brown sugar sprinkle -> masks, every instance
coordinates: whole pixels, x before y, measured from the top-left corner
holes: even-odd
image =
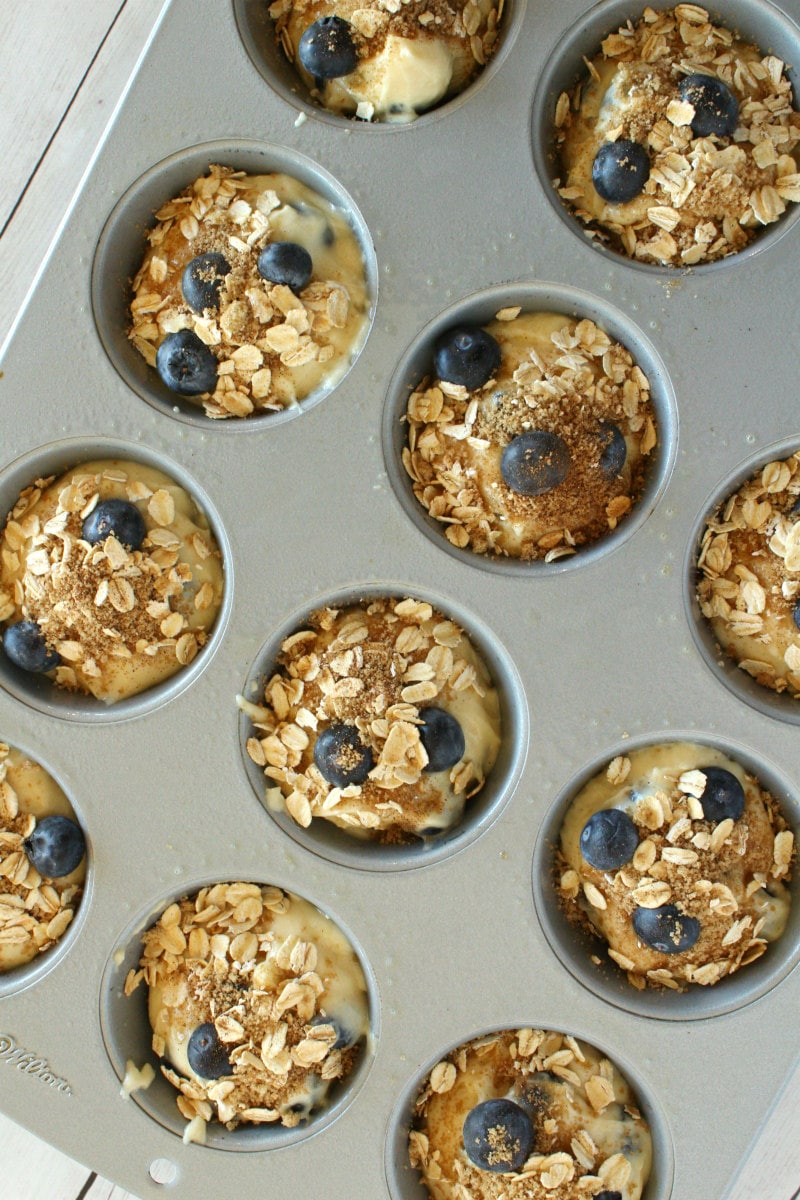
[[[795,840],[774,798],[752,776],[746,775],[744,814],[735,822],[730,818],[716,822],[705,819],[701,799],[707,780],[702,770],[664,772],[668,782],[662,790],[639,797],[629,811],[641,839],[632,859],[618,870],[603,872],[583,861],[584,884],[559,851],[555,857],[556,889],[570,921],[597,935],[586,908],[605,911],[613,905],[627,924],[636,907],[652,908],[674,904],[680,913],[700,921],[701,936],[694,946],[673,957],[645,947],[646,969],[612,945],[608,952],[635,988],[659,987],[683,991],[688,983],[710,986],[763,955],[769,943],[763,933],[768,907],[763,898],[790,879],[796,854]],[[748,869],[739,899],[723,880],[739,878],[746,853]],[[614,759],[616,775],[625,759]]]
[[[21,809],[19,798],[8,777],[9,745],[0,742],[0,963],[6,951],[14,961],[23,963],[48,950],[59,940],[71,923],[83,892],[83,885],[69,877],[54,879],[41,876],[29,860],[23,843],[35,830],[37,821],[34,815]]]
[[[0,542],[0,620],[33,620],[39,625],[48,648],[57,652],[62,662],[54,670],[55,683],[67,690],[85,691],[84,678],[100,678],[106,663],[139,655],[187,663],[208,638],[204,628],[185,629],[190,609],[194,606],[191,565],[181,559],[182,541],[170,524],[175,520],[174,499],[165,489],[152,491],[121,468],[109,466],[102,475],[76,472],[71,482],[61,490],[54,513],[43,525],[33,507],[56,476],[40,480],[23,491],[6,523]],[[140,549],[131,551],[112,535],[94,546],[82,538],[82,521],[99,501],[98,489],[106,476],[120,486],[132,502],[150,497],[144,515],[147,533]],[[203,603],[209,603],[208,592],[203,592]],[[206,544],[206,552],[219,554]]]
[[[349,324],[351,305],[347,288],[341,282],[313,277],[297,296],[286,285],[269,283],[258,273],[257,262],[260,250],[275,237],[270,217],[284,204],[275,189],[267,188],[255,198],[242,196],[252,185],[247,173],[212,164],[208,173],[156,212],[157,223],[148,235],[150,248],[132,283],[131,324],[128,336],[151,367],[155,367],[157,349],[168,334],[190,328],[219,361],[215,391],[197,398],[210,418],[244,418],[255,412],[278,411],[296,401],[294,386],[286,381],[293,369],[329,362],[337,352],[335,335]],[[221,252],[231,268],[221,279],[219,309],[197,313],[186,303],[180,286],[181,268],[197,255]]]
[[[408,1145],[410,1165],[420,1172],[432,1195],[462,1200],[585,1200],[602,1192],[624,1189],[626,1195],[640,1196],[643,1182],[639,1160],[650,1137],[630,1087],[606,1057],[567,1034],[523,1027],[482,1038],[456,1048],[434,1068],[415,1101]],[[464,1080],[475,1081],[466,1093],[470,1104],[493,1095],[516,1098],[532,1118],[535,1148],[519,1170],[496,1173],[476,1167],[444,1131],[441,1142],[437,1135],[467,1115],[442,1103]],[[604,1117],[602,1126],[594,1123],[598,1113]],[[598,1144],[598,1129],[602,1131],[603,1146]],[[595,1128],[595,1137],[590,1133],[587,1124]],[[485,1078],[487,1091],[481,1091]]]
[[[485,694],[475,667],[458,653],[462,630],[425,602],[414,599],[382,598],[341,610],[326,607],[311,614],[305,627],[283,641],[277,671],[265,683],[263,704],[251,704],[240,696],[239,705],[253,720],[254,732],[247,741],[247,753],[285,797],[286,809],[298,824],[307,827],[315,817],[333,816],[343,827],[380,840],[405,841],[424,828],[445,803],[441,792],[424,773],[428,758],[420,738],[420,705],[456,693]],[[363,744],[371,749],[374,765],[364,783],[339,787],[328,783],[312,760],[316,733],[336,722],[353,723]],[[485,782],[480,766],[465,757],[451,769],[450,784],[456,796],[471,797]]]
[[[800,697],[800,632],[792,615],[800,597],[800,512],[795,510],[800,496],[800,453],[783,460],[769,462],[727,499],[710,519],[702,535],[698,566],[697,597],[702,615],[711,623],[722,645],[738,666],[763,686],[796,698]]]
[[[800,173],[796,156],[800,142],[800,121],[783,61],[738,41],[731,31],[713,24],[706,9],[690,4],[659,12],[648,7],[639,23],[628,22],[602,42],[603,59],[620,65],[625,74],[625,92],[631,91],[637,102],[619,108],[619,122],[607,139],[629,138],[647,147],[651,174],[643,194],[652,201],[639,219],[628,225],[598,219],[586,206],[581,184],[555,179],[559,193],[586,227],[586,233],[631,257],[681,267],[717,260],[745,248],[764,227],[778,221],[789,203],[800,201]],[[738,126],[732,138],[696,137],[692,132],[693,106],[679,99],[678,83],[692,72],[716,76],[732,90],[739,103]],[[556,146],[562,146],[572,127],[581,120],[582,84],[559,98],[556,111]]]
[[[484,554],[496,554],[549,562],[568,556],[613,530],[641,497],[645,479],[645,461],[658,442],[649,381],[628,352],[587,318],[574,323],[565,317],[563,326],[551,334],[549,351],[541,354],[531,345],[527,357],[500,386],[494,378],[473,392],[437,379],[425,379],[409,398],[407,413],[408,436],[402,459],[417,499],[441,525],[450,544]],[[533,428],[558,433],[569,449],[571,465],[566,480],[545,494],[524,496],[509,488],[500,474],[500,454],[513,437]],[[629,479],[599,469],[603,445],[597,430],[605,421],[613,424],[636,444],[638,452]],[[526,320],[517,309],[501,310],[496,317],[511,329],[515,320]],[[496,335],[503,346],[501,329]]]
[[[458,82],[462,88],[484,67],[496,49],[505,0],[492,5],[476,3],[472,0],[340,0],[335,7],[336,15],[348,21],[359,62],[367,63],[381,54],[389,37],[425,42],[436,39],[458,48],[462,45],[468,46],[473,60],[472,67],[458,68]],[[320,8],[319,0],[274,0],[268,11],[275,23],[278,39],[289,61],[295,62],[295,53],[289,26],[304,28],[326,13]],[[374,114],[372,105],[361,103],[355,115],[368,121]],[[316,88],[312,88],[312,97],[322,99]]]
[[[177,1106],[188,1122],[217,1120],[232,1129],[242,1122],[257,1124],[278,1122],[290,1128],[300,1123],[304,1115],[291,1106],[310,1075],[328,1083],[350,1074],[361,1048],[357,1044],[344,1049],[334,1047],[339,1033],[326,1019],[325,998],[330,980],[319,975],[317,944],[273,927],[278,919],[303,902],[274,886],[237,882],[215,884],[170,905],[143,938],[143,952],[138,968],[128,972],[124,992],[130,996],[141,983],[160,989],[161,1001],[166,1008],[207,1014],[205,1020],[212,1020],[233,1069],[217,1081],[186,1078],[164,1062],[160,1070],[178,1091]],[[163,1037],[153,1033],[153,1052],[162,1058],[166,1048]],[[309,922],[300,920],[304,933]]]

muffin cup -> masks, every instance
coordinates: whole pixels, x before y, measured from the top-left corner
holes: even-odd
[[[588,990],[611,1005],[642,1017],[667,1021],[688,1021],[699,1020],[738,1010],[768,993],[784,979],[800,961],[800,912],[796,882],[791,882],[792,901],[787,926],[782,934],[760,958],[710,986],[692,985],[684,992],[652,987],[639,991],[630,984],[624,972],[608,958],[606,940],[570,923],[556,892],[555,856],[560,844],[560,831],[567,811],[575,795],[615,757],[652,745],[685,741],[719,749],[750,772],[777,801],[796,839],[800,833],[800,803],[797,790],[776,768],[744,746],[691,732],[678,731],[663,735],[632,738],[596,758],[566,785],[542,822],[534,851],[532,877],[535,906],[545,937],[567,971]]]

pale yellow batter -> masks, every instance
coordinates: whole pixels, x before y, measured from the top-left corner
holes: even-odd
[[[24,965],[54,945],[71,924],[82,895],[86,871],[86,856],[73,871],[56,879],[43,878],[28,859],[23,842],[35,829],[38,821],[47,816],[62,815],[78,823],[73,808],[63,790],[42,766],[17,749],[0,742],[0,973]]]
[[[402,5],[365,0],[277,0],[269,7],[282,45],[313,97],[328,110],[366,120],[407,122],[460,92],[479,73],[496,47],[503,0],[413,0]],[[335,16],[348,23],[357,56],[356,68],[344,76],[326,79],[315,78],[298,61],[298,47],[303,33],[320,18]]]
[[[138,462],[99,460],[82,464],[54,479],[37,481],[23,492],[7,521],[0,542],[0,617],[7,625],[23,620],[37,622],[49,649],[58,653],[61,662],[49,673],[59,687],[91,694],[109,704],[139,693],[172,676],[193,660],[213,627],[223,596],[223,569],[220,553],[205,517],[189,494],[162,472]],[[83,520],[98,502],[113,498],[127,500],[136,505],[148,530],[141,549],[130,551],[113,536],[94,546],[82,539]]]
[[[500,1032],[459,1046],[434,1068],[416,1102],[409,1145],[411,1165],[418,1169],[432,1200],[584,1200],[602,1191],[619,1193],[623,1200],[640,1200],[651,1170],[652,1149],[649,1128],[638,1110],[635,1094],[617,1068],[595,1048],[566,1034],[527,1028]],[[533,1128],[533,1146],[527,1159],[518,1170],[495,1171],[476,1165],[466,1153],[463,1132],[464,1121],[475,1105],[498,1098],[510,1099],[526,1110]]]
[[[338,610],[324,609],[311,615],[305,627],[284,641],[277,671],[266,683],[263,706],[239,697],[239,704],[253,721],[254,731],[247,743],[248,754],[266,772],[268,805],[285,810],[304,828],[315,819],[330,821],[355,836],[397,840],[433,834],[457,824],[468,800],[480,790],[497,757],[501,738],[499,698],[484,662],[461,629],[426,603],[411,598],[376,600]],[[373,765],[365,781],[337,787],[326,780],[314,762],[315,742],[326,729],[336,723],[349,723],[372,753]],[[427,706],[444,709],[456,719],[464,735],[464,754],[448,769],[426,771],[429,760],[419,734]]]
[[[487,383],[474,391],[437,379],[427,380],[410,396],[407,415],[409,431],[403,461],[417,499],[443,526],[444,535],[454,546],[517,558],[553,560],[573,554],[578,546],[593,542],[615,528],[630,511],[641,493],[648,457],[656,445],[657,435],[649,382],[628,351],[589,320],[576,321],[561,314],[524,312],[512,307],[484,328],[500,344],[501,366]],[[513,438],[530,430],[550,431],[562,438],[570,457],[569,475],[556,487],[541,495],[521,495],[508,486],[501,474],[501,454]],[[624,463],[618,471],[605,472],[601,463],[608,424],[614,424],[625,445]]]
[[[130,973],[125,986],[129,995],[143,979],[147,986],[154,1052],[166,1061],[161,1070],[178,1090],[177,1105],[191,1125],[193,1139],[202,1140],[205,1122],[216,1120],[232,1128],[241,1123],[296,1125],[325,1108],[331,1086],[348,1075],[363,1050],[370,1023],[366,981],[354,950],[339,928],[308,901],[275,887],[241,882],[216,884],[169,906],[145,936],[140,969]],[[188,1043],[195,1029],[211,1024],[228,1061],[224,1072],[211,1079],[191,1068]]]
[[[607,941],[609,957],[621,967],[634,987],[658,986],[680,989],[691,983],[710,986],[760,957],[784,932],[790,908],[789,879],[795,854],[794,839],[772,796],[744,768],[719,750],[689,743],[669,743],[644,747],[612,761],[607,769],[590,780],[573,799],[562,827],[558,860],[559,892],[571,920],[588,924]],[[630,815],[639,840],[630,860],[617,869],[604,871],[590,865],[581,852],[580,834],[593,812],[617,808]],[[636,908],[654,909],[670,905],[699,923],[700,935],[692,946],[677,953],[665,953],[642,942],[631,923]],[[744,790],[744,812],[738,819],[709,820],[703,814],[704,768],[721,767],[737,779]]]
[[[211,418],[246,417],[256,412],[280,411],[317,392],[331,389],[344,375],[363,344],[368,329],[370,301],[363,255],[357,238],[344,213],[296,179],[280,173],[250,176],[223,166],[212,166],[209,173],[156,212],[157,224],[148,234],[149,248],[133,282],[131,341],[155,370],[157,350],[167,335],[190,329],[210,351],[217,363],[216,385],[210,392],[191,397]],[[259,274],[256,260],[264,247],[273,242],[295,242],[312,256],[312,275],[297,295],[285,284],[270,283]],[[195,258],[208,253],[222,253],[231,268],[222,281],[218,305],[196,312],[186,301],[180,284],[185,267]]]

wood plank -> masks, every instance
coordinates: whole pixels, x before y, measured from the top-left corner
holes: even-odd
[[[4,151],[4,170],[0,176],[0,230],[4,227],[79,86],[87,69],[121,7],[121,0],[92,0],[81,5],[79,17],[73,7],[60,0],[37,0],[31,4],[7,4],[3,6],[2,66],[3,70],[3,103],[0,109],[0,143]]]
[[[75,1200],[91,1175],[86,1168],[45,1143],[0,1113],[0,1143],[3,1147],[2,1160],[2,1195],[11,1200]],[[124,1200],[121,1195],[113,1200]]]
[[[117,8],[117,17],[45,155],[0,240],[0,356],[80,190],[83,179],[92,166],[105,132],[110,126],[143,51],[170,0],[134,0]],[[17,55],[26,59],[28,70],[41,81],[49,78],[47,50],[30,42],[23,57],[18,44]],[[107,13],[108,0],[85,0],[80,9],[82,23],[85,12],[100,4]],[[0,38],[0,65],[4,72],[12,50]],[[38,9],[38,4],[8,6],[10,10],[26,14]],[[90,39],[84,43],[87,66],[96,49]],[[61,8],[75,20],[75,7],[61,4]],[[57,0],[46,0],[43,8],[57,10]],[[26,135],[18,130],[15,135],[17,150]],[[31,115],[23,112],[19,123],[23,129]]]

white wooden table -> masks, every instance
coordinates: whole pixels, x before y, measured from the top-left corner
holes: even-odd
[[[66,5],[63,0],[0,0],[0,162],[0,348],[6,343],[86,175],[163,8],[165,0],[87,0]],[[129,1194],[53,1148],[0,1114],[0,1197],[4,1200],[137,1200]],[[742,1147],[742,1160],[722,1200],[796,1200],[800,1195],[800,1064],[768,1117],[753,1147]]]

